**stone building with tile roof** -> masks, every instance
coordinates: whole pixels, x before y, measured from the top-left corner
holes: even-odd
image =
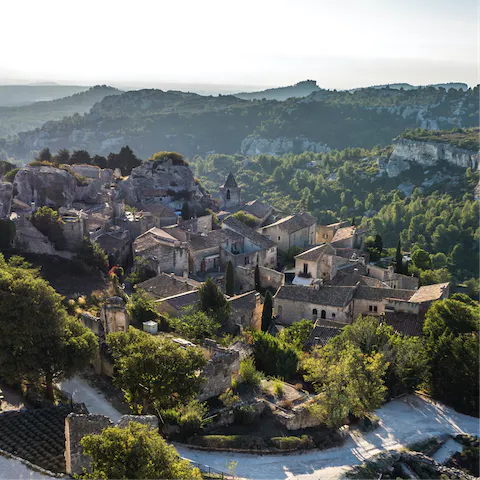
[[[340,228],[336,231],[331,241],[332,245],[339,248],[349,248],[363,250],[365,238],[365,231],[353,225],[354,226],[349,226]]]
[[[293,281],[294,284],[303,282],[298,281],[298,279],[311,279],[309,280],[321,279],[326,283],[335,277],[337,272],[335,259],[336,251],[329,243],[323,243],[301,253],[295,256],[295,277]]]
[[[246,213],[252,215],[257,219],[258,225],[263,226],[272,214],[273,210],[272,206],[260,200],[257,199],[246,203],[241,209]]]
[[[176,276],[174,274],[160,273],[160,274],[136,285],[136,290],[144,290],[148,296],[156,300],[166,298],[178,294],[198,289],[201,284],[192,279]]]
[[[266,236],[276,243],[280,251],[287,252],[292,247],[305,248],[315,243],[316,236],[316,219],[308,213],[301,213],[287,216],[271,224],[265,226],[258,229],[259,233]]]

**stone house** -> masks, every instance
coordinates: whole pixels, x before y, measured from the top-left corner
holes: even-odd
[[[263,307],[260,294],[255,291],[248,292],[228,298],[228,301],[231,306],[230,320],[233,325],[237,325],[241,331],[250,326],[256,329],[260,329],[261,323],[261,318]]]
[[[416,291],[387,288],[380,288],[358,285],[353,298],[353,320],[360,315],[382,316],[387,311],[393,311],[407,313],[418,314],[419,310],[418,305],[410,300]]]
[[[246,203],[241,209],[246,213],[252,215],[256,218],[259,226],[263,226],[271,216],[273,211],[272,206],[257,199]]]
[[[195,217],[188,220],[183,220],[180,216],[178,219],[178,225],[182,230],[190,232],[195,234],[206,233],[212,231],[213,227],[213,214],[209,214],[198,217]]]
[[[448,298],[450,294],[450,287],[448,282],[444,283],[422,286],[416,291],[410,299],[410,302],[414,303],[419,305],[419,312],[422,317],[429,308],[434,301],[441,300]]]
[[[299,254],[295,256],[295,277],[292,284],[310,284],[313,280],[318,279],[327,282],[334,278],[336,274],[336,261],[335,263],[336,250],[329,243],[323,243]]]
[[[275,268],[277,264],[277,247],[275,242],[257,232],[242,222],[235,218],[230,216],[225,219],[222,225],[222,230],[232,232],[242,237],[242,241],[227,245],[227,248],[221,248],[222,262],[226,264],[229,260],[232,261],[234,267],[239,266],[253,266],[257,265],[269,268]]]
[[[177,224],[177,215],[171,209],[166,206],[159,203],[155,203],[147,205],[138,205],[137,209],[143,212],[149,212],[152,216],[152,222],[154,227],[161,228],[165,226]]]
[[[329,243],[332,242],[336,232],[341,228],[348,226],[349,222],[347,221],[339,222],[327,225],[317,225],[316,230],[316,243],[321,243],[325,242]]]
[[[277,291],[285,282],[285,277],[284,273],[263,266],[259,266],[260,284],[262,288]],[[255,269],[250,267],[237,266],[235,269],[235,285],[239,292],[249,291],[255,289]]]
[[[168,273],[173,273],[177,275],[183,275],[184,271],[188,270],[188,249],[187,244],[180,241],[165,231],[161,229],[154,227],[138,237],[133,243],[132,248],[134,257],[140,257],[146,260],[152,270],[159,274],[163,272]]]
[[[219,191],[220,197],[220,208],[228,210],[237,207],[241,205],[241,190],[236,181],[232,173],[229,173],[226,179],[224,184],[220,187]]]
[[[373,265],[367,265],[366,267],[368,276],[374,278],[379,279],[391,288],[395,288],[411,290],[416,290],[419,285],[419,280],[417,277],[400,274],[394,272],[394,268],[391,266],[386,269]]]
[[[95,242],[108,254],[110,264],[119,265],[125,265],[130,254],[131,250],[130,234],[128,230],[123,231],[113,231],[104,233],[96,238]]]
[[[351,323],[352,315],[352,300],[357,287],[344,287],[328,286],[317,284],[313,286],[284,285],[277,291],[274,297],[274,311],[278,322],[289,325],[304,318],[314,321],[318,319],[326,319],[344,323]]]
[[[201,283],[189,278],[181,277],[166,273],[162,273],[136,285],[136,289],[145,291],[148,296],[156,300],[163,299],[175,295],[197,289],[201,284]]]
[[[198,290],[192,290],[190,291],[184,292],[161,299],[155,301],[157,311],[161,314],[170,315],[168,316],[177,317],[183,315],[185,309],[197,305],[199,301],[199,295]]]
[[[331,241],[332,246],[336,248],[349,248],[363,250],[365,239],[365,231],[355,226],[349,226],[347,227],[339,228],[335,233]]]
[[[100,319],[103,326],[103,331],[105,335],[112,332],[120,332],[118,331],[126,332],[128,329],[130,324],[128,315],[126,311],[124,300],[118,296],[107,298],[100,311]]]
[[[315,244],[316,236],[316,222],[315,218],[307,213],[288,215],[272,224],[260,228],[258,232],[266,236],[277,244],[280,251],[287,252],[292,247],[304,248]]]

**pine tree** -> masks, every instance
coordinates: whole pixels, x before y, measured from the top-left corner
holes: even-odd
[[[395,272],[401,274],[403,273],[403,256],[401,246],[401,242],[399,238],[397,245],[395,265]]]
[[[233,296],[234,294],[235,289],[234,270],[232,262],[229,260],[227,263],[226,270],[226,274],[225,293],[229,296]]]
[[[183,220],[189,220],[191,217],[189,206],[187,202],[184,202],[181,211],[181,213]]]
[[[256,292],[257,291],[261,292],[259,291],[261,290],[260,277],[259,265],[257,264],[255,267],[254,278]]]
[[[261,325],[261,329],[266,332],[269,328],[272,320],[273,302],[272,296],[270,292],[271,291],[267,291],[264,302],[262,314]]]
[[[356,226],[356,222],[355,217],[353,217],[351,222],[351,226]]]

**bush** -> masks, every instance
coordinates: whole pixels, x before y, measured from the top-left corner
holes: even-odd
[[[273,446],[281,450],[292,451],[292,450],[307,449],[315,447],[314,446],[313,438],[307,435],[303,435],[300,437],[293,436],[281,437],[273,437],[269,440]]]
[[[19,170],[19,168],[13,168],[15,169],[11,170],[3,175],[3,181],[6,182],[13,183],[15,177]]]
[[[248,226],[254,229],[257,225],[257,221],[256,217],[241,210],[231,216]]]
[[[273,384],[273,394],[278,397],[283,396],[284,392],[284,387],[283,382],[282,382],[279,380],[275,380]]]
[[[59,215],[58,212],[46,206],[38,208],[31,218],[31,223],[44,235],[53,243],[56,249],[63,250],[66,246],[66,241],[63,232],[62,226],[64,222]]]
[[[229,388],[226,391],[219,396],[219,400],[223,403],[225,407],[230,408],[240,401],[240,399],[238,395],[234,394],[233,390]]]
[[[240,364],[240,373],[241,377],[246,384],[254,386],[258,386],[262,379],[262,375],[257,370],[255,366],[254,360],[252,358],[248,358],[243,360]]]
[[[223,435],[206,435],[204,436],[199,436],[191,438],[188,442],[194,445],[206,447],[214,449],[220,448],[243,449],[253,449],[251,450],[267,449],[267,444],[260,436],[242,435],[231,435],[227,436]]]
[[[251,405],[242,405],[235,408],[234,411],[235,423],[243,425],[250,425],[254,423],[258,416],[257,410]]]

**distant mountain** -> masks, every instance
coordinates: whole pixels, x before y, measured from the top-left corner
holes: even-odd
[[[47,85],[40,85],[0,85],[0,106],[10,106],[8,107],[26,105],[40,101],[48,101],[72,95],[89,89],[88,86]]]
[[[10,135],[14,135],[22,131],[32,130],[43,125],[46,121],[53,120],[60,120],[66,116],[70,116],[77,113],[82,115],[90,110],[93,105],[101,100],[108,95],[118,95],[124,92],[107,86],[96,86],[80,93],[76,93],[70,96],[55,100],[38,102],[28,105],[16,107],[0,107],[0,138]]]
[[[447,90],[454,89],[458,90],[460,89],[464,91],[468,90],[468,86],[466,83],[452,82],[444,83],[434,84],[423,86],[419,86],[413,85],[406,83],[399,83],[379,85],[372,86],[366,88],[382,89],[411,90],[415,90],[421,88],[433,87],[437,89],[442,88]],[[362,88],[357,88],[349,90],[351,92],[364,89]]]
[[[49,121],[39,128],[18,134],[17,138],[8,141],[0,139],[0,155],[23,161],[29,160],[42,148],[49,147],[53,153],[61,148],[82,149],[104,155],[116,151],[128,144],[140,158],[147,158],[157,151],[178,151],[190,158],[211,153],[255,155],[261,153],[277,155],[307,151],[319,152],[350,147],[370,148],[376,145],[387,145],[405,129],[420,128],[431,130],[479,126],[479,87],[464,92],[453,89],[447,91],[429,87],[410,90],[366,88],[352,93],[345,91],[331,91],[319,89],[305,98],[293,98],[283,101],[250,101],[231,96],[204,96],[176,91],[142,90],[106,96],[83,115],[77,114],[55,121]]]
[[[251,100],[255,99],[262,100],[262,99],[283,101],[289,98],[302,98],[307,96],[314,92],[321,90],[317,85],[316,80],[306,80],[297,83],[292,86],[281,87],[268,89],[256,92],[246,92],[234,94],[238,98],[246,100]]]

